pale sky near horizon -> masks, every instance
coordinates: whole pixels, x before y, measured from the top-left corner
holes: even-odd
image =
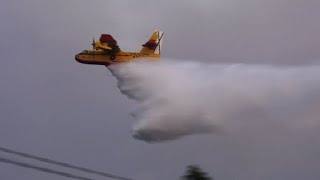
[[[178,179],[183,173],[186,165],[197,164],[218,180],[229,179],[245,180],[256,179],[265,180],[269,179],[278,180],[319,179],[320,155],[319,127],[297,132],[279,130],[275,127],[274,133],[268,133],[254,126],[248,129],[230,134],[189,136],[170,142],[150,144],[132,138],[130,131],[134,122],[129,113],[135,102],[128,99],[119,92],[116,80],[104,66],[90,66],[77,63],[73,56],[85,49],[90,49],[93,35],[97,39],[101,33],[111,33],[123,50],[138,50],[156,28],[165,32],[164,40],[163,57],[169,58],[210,63],[238,63],[267,64],[277,66],[306,66],[320,63],[320,22],[320,0],[249,0],[153,1],[141,0],[135,1],[97,0],[93,1],[75,0],[64,1],[35,0],[23,1],[1,0],[0,5],[0,84],[0,146],[6,147],[62,161],[141,180]],[[17,180],[53,180],[66,178],[0,163],[0,179]],[[9,156],[0,152],[0,158]],[[102,178],[91,176],[97,180]]]

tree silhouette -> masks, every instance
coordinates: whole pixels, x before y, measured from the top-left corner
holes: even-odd
[[[180,179],[185,180],[214,180],[214,179],[210,177],[207,173],[202,170],[197,166],[193,165],[191,165],[187,167],[186,174]]]

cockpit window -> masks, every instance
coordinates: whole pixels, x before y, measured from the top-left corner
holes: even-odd
[[[85,50],[81,52],[83,53],[81,54],[88,54],[90,52],[86,50]]]

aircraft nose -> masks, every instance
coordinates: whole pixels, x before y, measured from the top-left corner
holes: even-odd
[[[80,54],[76,54],[78,55],[75,55],[75,60],[81,63],[81,61]]]

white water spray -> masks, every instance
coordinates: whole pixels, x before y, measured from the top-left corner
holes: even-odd
[[[138,106],[132,114],[138,121],[133,128],[133,137],[150,142],[170,140],[186,135],[225,131],[240,127],[252,122],[260,122],[259,120],[278,122],[289,120],[291,125],[303,126],[308,124],[319,125],[320,109],[320,65],[301,67],[276,67],[259,65],[237,64],[220,65],[189,62],[181,62],[169,60],[163,61],[157,62],[148,62],[142,61],[118,64],[110,66],[109,69],[118,80],[118,87],[122,93],[138,102]]]

